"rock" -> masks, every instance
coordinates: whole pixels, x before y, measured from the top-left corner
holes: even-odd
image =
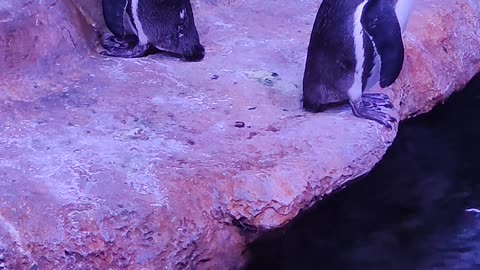
[[[68,64],[72,61],[80,61],[90,52],[94,43],[95,36],[90,26],[85,19],[70,1],[46,0],[41,2],[28,0],[8,1],[0,3],[0,70],[4,71],[21,70],[32,68],[32,72],[43,72],[49,70],[51,66]]]
[[[417,1],[416,5],[408,25],[404,37],[406,45],[406,58],[402,74],[393,87],[395,98],[400,105],[400,113],[403,119],[429,111],[436,104],[445,100],[456,90],[463,89],[466,83],[479,71],[480,61],[479,53],[480,43],[480,2],[476,1]]]
[[[189,63],[160,54],[140,59],[109,58],[99,55],[98,37],[105,30],[98,1],[12,1],[0,4],[0,68],[3,72],[0,82],[0,252],[6,269],[157,269],[236,269],[244,262],[243,252],[249,233],[282,226],[315,201],[370,170],[383,155],[397,133],[389,131],[374,122],[354,117],[348,107],[319,114],[304,113],[301,108],[301,84],[308,40],[319,1],[288,1],[274,10],[271,2],[255,0],[233,1],[207,0],[193,1],[197,24],[207,55],[203,62]],[[401,78],[387,91],[391,96],[402,119],[427,111],[464,85],[480,68],[480,4],[475,1],[418,1],[405,34],[407,56]]]

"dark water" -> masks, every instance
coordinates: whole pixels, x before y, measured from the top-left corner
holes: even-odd
[[[318,204],[281,230],[268,234],[250,246],[252,259],[247,269],[280,269],[399,270],[461,270],[480,269],[480,214],[464,211],[469,208],[480,208],[480,73],[464,90],[454,95],[443,105],[437,106],[431,113],[402,123],[397,138],[383,159],[369,175]]]

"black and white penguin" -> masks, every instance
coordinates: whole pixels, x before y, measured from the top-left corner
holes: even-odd
[[[189,0],[102,0],[103,13],[106,24],[114,35],[107,35],[103,40],[102,45],[106,50],[103,54],[111,56],[131,58],[145,56],[151,49],[157,49],[181,55],[188,61],[199,61],[203,59],[205,51],[199,40],[199,36],[194,21],[193,11]]]
[[[378,83],[382,89],[389,86],[398,78],[402,68],[404,59],[404,49],[402,34],[408,20],[413,0],[323,0],[318,11],[310,39],[303,82],[303,107],[308,111],[318,112],[339,104],[349,102],[355,116],[376,121],[389,128],[396,119],[390,115],[381,111],[381,107],[392,108],[393,106],[387,95],[380,93],[363,93]]]

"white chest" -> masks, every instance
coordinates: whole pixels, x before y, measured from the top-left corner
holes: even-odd
[[[398,0],[396,5],[395,6],[395,10],[398,21],[403,32],[405,29],[409,16],[414,0]]]

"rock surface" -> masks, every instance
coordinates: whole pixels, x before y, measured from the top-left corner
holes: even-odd
[[[156,269],[233,269],[242,266],[245,240],[242,232],[281,226],[318,199],[370,170],[386,151],[397,132],[386,130],[376,123],[353,117],[349,107],[320,114],[305,113],[300,109],[301,81],[309,36],[319,1],[305,0],[280,2],[253,0],[193,0],[197,24],[207,55],[203,62],[189,63],[160,54],[140,59],[107,58],[98,54],[98,34],[105,30],[98,1],[45,0],[41,1],[16,0],[0,3],[0,146],[0,265],[7,269]],[[480,2],[465,0],[418,0],[405,34],[407,56],[401,78],[387,91],[393,99],[400,117],[405,118],[425,112],[463,86],[480,68]]]

